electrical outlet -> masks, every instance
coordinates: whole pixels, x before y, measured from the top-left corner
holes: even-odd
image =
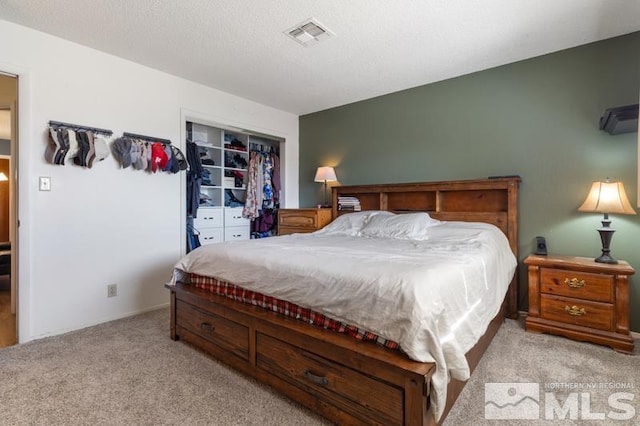
[[[117,284],[111,284],[107,286],[107,297],[116,297],[117,295]]]

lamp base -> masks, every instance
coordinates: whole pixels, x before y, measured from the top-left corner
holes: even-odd
[[[594,260],[599,263],[613,264],[617,264],[620,263],[616,259],[612,257],[608,254],[602,254],[602,255],[595,259]]]
[[[602,222],[602,227],[598,229],[600,236],[602,244],[602,255],[595,259],[595,262],[601,263],[612,264],[616,264],[619,262],[610,255],[610,245],[613,234],[616,231],[612,228],[610,228],[610,221],[606,213]]]

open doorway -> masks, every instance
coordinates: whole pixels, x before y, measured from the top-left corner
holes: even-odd
[[[17,344],[17,270],[16,266],[17,234],[17,215],[15,214],[16,196],[15,162],[17,133],[17,117],[18,77],[0,73],[0,348]]]

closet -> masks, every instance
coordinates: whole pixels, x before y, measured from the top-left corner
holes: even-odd
[[[226,241],[260,238],[275,235],[275,219],[271,227],[271,220],[275,218],[280,199],[279,162],[279,150],[282,139],[237,129],[219,127],[188,121],[186,123],[188,171],[187,176],[187,251],[202,245]]]

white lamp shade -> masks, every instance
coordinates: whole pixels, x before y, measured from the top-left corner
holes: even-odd
[[[603,182],[597,181],[592,184],[591,189],[586,199],[578,210],[585,212],[611,213],[620,214],[630,214],[635,215],[636,213],[630,203],[627,196],[622,182]]]
[[[2,172],[0,172],[0,181],[8,181],[8,177]]]
[[[333,182],[337,181],[337,179],[334,168],[329,166],[324,166],[322,167],[318,167],[314,180],[316,182]]]

